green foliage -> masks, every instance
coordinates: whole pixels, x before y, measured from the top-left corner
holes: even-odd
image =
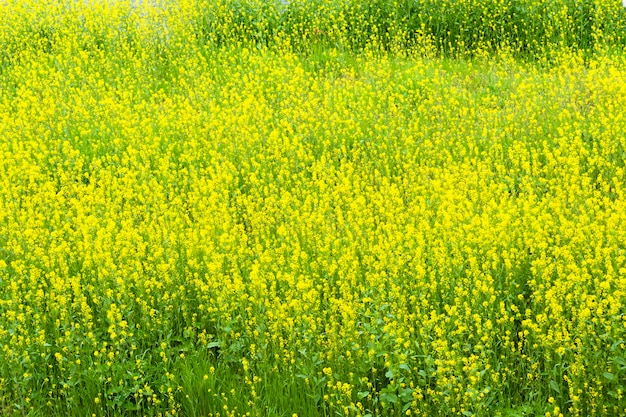
[[[221,44],[234,41],[259,46],[264,46],[285,41],[297,50],[308,50],[316,43],[359,51],[370,45],[389,50],[418,47],[426,43],[433,46],[440,53],[456,55],[508,49],[522,56],[536,56],[554,48],[569,48],[588,51],[609,47],[622,47],[625,43],[626,14],[618,1],[596,0],[570,0],[560,1],[538,0],[376,0],[370,1],[348,0],[296,0],[290,1],[221,0],[213,2],[199,2],[197,6],[201,19],[195,22],[199,40]]]

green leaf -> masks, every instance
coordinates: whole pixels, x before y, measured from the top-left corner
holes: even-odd
[[[400,399],[404,402],[408,402],[410,403],[412,399],[413,389],[409,388],[405,388],[401,390],[399,395]]]
[[[396,394],[388,392],[385,392],[380,394],[380,400],[387,403],[391,404],[395,404],[397,402],[398,398]]]
[[[604,378],[605,378],[609,381],[614,381],[616,379],[615,375],[609,372],[604,372],[603,374]]]
[[[468,410],[466,410],[461,413],[465,416],[466,416],[470,417],[474,415],[474,413]]]
[[[127,411],[140,411],[142,408],[141,404],[134,404],[126,402],[125,402],[122,407],[124,409]]]
[[[388,370],[385,374],[385,376],[389,379],[394,379],[395,375],[394,371],[390,369],[391,370]]]
[[[360,400],[368,396],[371,393],[368,391],[361,391],[357,393],[357,396],[359,399]]]
[[[556,381],[552,380],[550,382],[550,387],[556,392],[560,394],[561,392],[560,388]]]
[[[207,343],[206,347],[209,349],[215,348],[219,348],[220,347],[220,343],[216,341],[211,342]]]

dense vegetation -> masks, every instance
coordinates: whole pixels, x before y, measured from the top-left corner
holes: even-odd
[[[400,51],[430,42],[440,52],[451,54],[467,54],[482,50],[494,51],[505,47],[524,55],[540,54],[557,46],[588,50],[607,44],[623,46],[626,39],[624,32],[626,17],[619,1],[573,0],[556,1],[546,0],[375,0],[371,1],[349,0],[281,0],[269,1],[256,0],[240,1],[223,0],[200,2],[197,32],[201,38],[219,44],[235,40],[267,46],[279,39],[285,39],[297,49],[309,49],[312,43],[357,50],[372,44]]]
[[[626,116],[625,12],[619,1],[467,0],[416,1],[294,0],[289,2],[184,0],[167,2],[10,0],[0,3],[0,415],[73,415],[118,416],[334,416],[620,416],[626,408]]]

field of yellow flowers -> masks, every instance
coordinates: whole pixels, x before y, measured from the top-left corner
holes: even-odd
[[[623,416],[626,409],[626,30],[626,12],[618,0],[373,0],[178,0],[0,0],[0,416],[362,416]]]

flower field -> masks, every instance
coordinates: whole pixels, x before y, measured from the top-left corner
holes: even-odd
[[[425,0],[165,1],[7,0],[0,2],[0,416],[503,416],[624,416],[626,406],[626,12],[618,0]]]

